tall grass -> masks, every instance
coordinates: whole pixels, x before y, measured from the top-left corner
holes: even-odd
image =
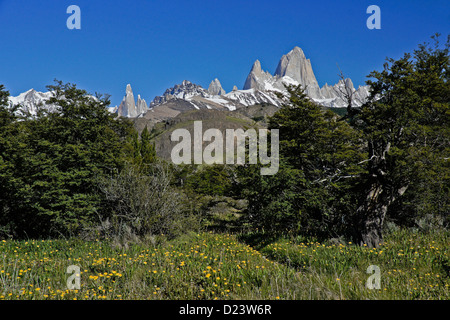
[[[253,247],[240,241],[233,235],[212,233],[190,234],[171,241],[129,244],[126,248],[115,246],[106,241],[56,240],[0,241],[0,299],[449,299],[449,233],[421,234],[403,231],[398,231],[388,237],[378,250],[356,246],[350,243],[340,244],[309,242],[298,239],[278,239]],[[378,265],[381,271],[381,289],[370,289],[365,286],[369,276],[366,272],[368,265]],[[68,290],[67,280],[70,275],[65,272],[70,264],[80,266],[81,287],[77,290]]]

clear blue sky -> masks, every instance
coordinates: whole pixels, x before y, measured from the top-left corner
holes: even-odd
[[[130,83],[136,97],[138,93],[149,102],[166,89],[186,79],[207,88],[211,80],[218,77],[227,93],[235,85],[241,88],[254,61],[259,58],[263,69],[273,73],[281,56],[296,46],[300,46],[311,61],[319,85],[337,83],[337,63],[356,86],[364,84],[370,71],[381,69],[386,57],[398,58],[405,52],[410,52],[437,32],[441,33],[444,42],[450,30],[450,1],[446,0],[359,0],[349,1],[257,0],[218,1],[176,0],[167,1],[151,0],[108,1],[82,0],[0,0],[0,83],[4,84],[13,96],[32,88],[41,91],[56,78],[65,82],[72,82],[92,93],[98,92],[111,94],[112,106],[119,104],[125,92],[126,83]],[[81,30],[70,30],[66,27],[67,7],[73,3],[81,8]],[[370,30],[366,27],[367,7],[373,3],[381,8],[381,30]]]

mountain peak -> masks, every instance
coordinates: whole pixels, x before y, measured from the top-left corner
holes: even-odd
[[[268,80],[273,77],[272,76],[269,72],[266,71],[266,72],[262,70],[260,61],[256,60],[253,65],[244,85],[244,90],[255,88],[261,90],[265,89],[263,82]]]
[[[162,96],[156,96],[150,104],[149,107],[152,108],[156,106],[164,103],[174,98],[179,99],[189,100],[191,98],[195,96],[199,96],[203,97],[209,95],[209,92],[201,86],[191,82],[185,79],[181,84],[177,84],[170,88],[165,91]]]
[[[126,89],[126,93],[120,105],[119,106],[117,111],[119,116],[132,117],[137,117],[138,115],[136,108],[136,106],[132,89],[130,84],[127,84]]]
[[[304,56],[304,52],[303,51],[300,47],[296,46],[286,55],[295,54],[299,54]]]
[[[275,75],[282,77],[287,76],[298,82],[300,84],[305,87],[310,86],[318,87],[318,84],[312,69],[312,67],[309,59],[307,59],[302,49],[297,46],[287,54],[282,56],[280,60],[276,70]]]
[[[251,72],[255,72],[260,73],[262,72],[261,64],[259,60],[257,59],[254,63],[251,69]]]
[[[220,82],[216,77],[210,84],[208,88],[208,93],[210,93],[212,95],[222,95],[226,94],[225,90],[223,90],[223,89]]]
[[[133,92],[130,84],[127,84],[126,89],[126,94],[130,94],[131,93],[132,95]]]

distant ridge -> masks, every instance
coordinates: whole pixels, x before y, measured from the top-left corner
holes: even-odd
[[[273,75],[269,72],[262,70],[260,61],[256,60],[253,64],[241,91],[235,85],[232,91],[227,93],[222,87],[218,78],[213,79],[207,89],[186,80],[169,88],[160,96],[155,97],[149,104],[138,94],[136,100],[130,84],[126,86],[125,94],[120,106],[110,107],[109,111],[122,117],[135,118],[143,117],[159,121],[176,116],[181,110],[210,109],[234,111],[241,108],[256,105],[272,105],[278,107],[283,103],[279,96],[288,94],[285,85],[302,85],[307,95],[317,103],[325,107],[334,108],[340,108],[348,106],[343,92],[346,87],[352,91],[352,105],[361,106],[369,95],[369,86],[359,86],[356,90],[349,78],[332,85],[325,84],[321,89],[313,71],[311,62],[300,47],[296,46],[289,52],[281,57]],[[42,93],[32,89],[15,97],[9,97],[10,104],[20,104],[22,112],[36,113],[39,104],[44,104],[51,96],[50,92]],[[52,110],[55,106],[46,105],[45,108]]]

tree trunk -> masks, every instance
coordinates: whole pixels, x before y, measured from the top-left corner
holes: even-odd
[[[391,144],[381,141],[373,140],[368,143],[369,156],[368,169],[369,175],[364,193],[360,204],[357,210],[358,228],[358,232],[355,239],[361,245],[365,244],[369,247],[378,247],[382,240],[382,232],[383,224],[389,204],[393,201],[392,193],[388,188],[389,183],[385,180],[386,172],[386,154],[390,151]]]
[[[403,195],[407,188],[406,186],[399,188],[394,191],[390,190],[378,183],[372,183],[366,196],[357,210],[357,216],[359,221],[358,226],[358,232],[356,240],[360,245],[366,244],[370,248],[377,247],[383,242],[383,236],[382,232],[385,218],[387,213],[388,207],[395,201],[397,197]]]
[[[382,240],[382,231],[383,221],[387,211],[387,206],[381,204],[381,201],[383,190],[381,186],[372,184],[365,198],[357,209],[357,216],[359,221],[357,240],[360,245],[366,244],[369,247],[378,247]]]

